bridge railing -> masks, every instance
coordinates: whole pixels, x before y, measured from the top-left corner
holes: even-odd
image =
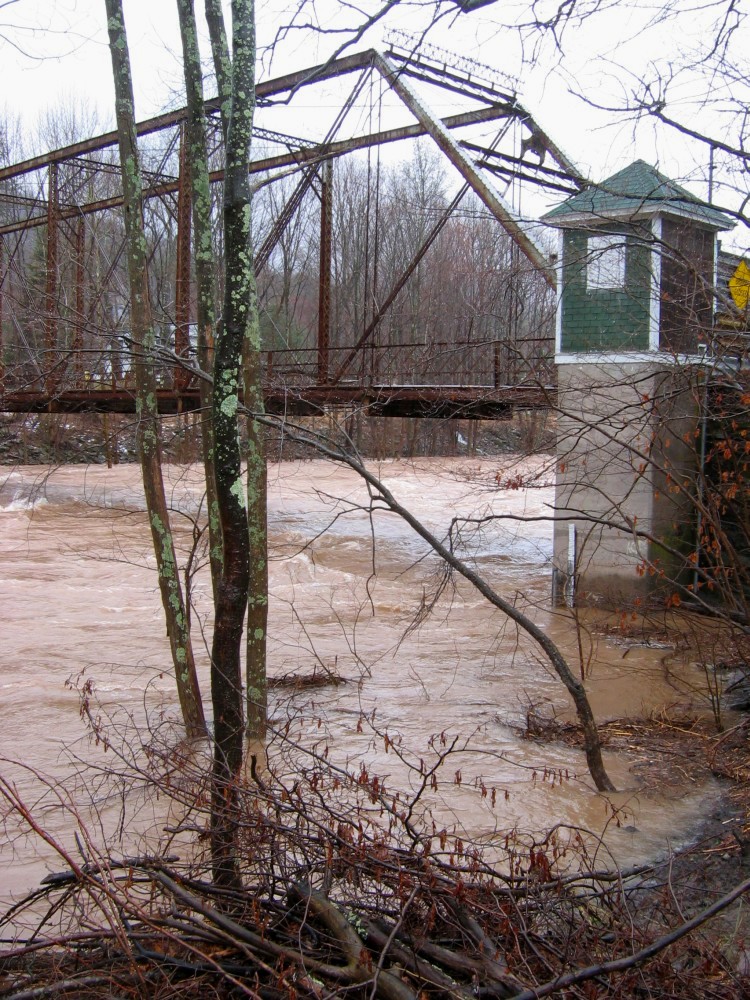
[[[342,385],[383,386],[449,386],[494,388],[527,383],[551,385],[555,380],[552,344],[550,338],[538,337],[523,340],[517,346],[501,340],[478,342],[460,342],[438,341],[404,344],[365,346],[337,379],[336,375],[351,352],[350,348],[329,348],[326,367],[328,378],[321,378],[320,354],[316,349],[294,349],[266,352],[266,379],[276,385],[299,386],[330,383]]]
[[[484,387],[488,389],[522,385],[553,385],[555,380],[551,338],[537,337],[513,343],[503,340],[476,342],[427,341],[407,344],[366,345],[347,363],[353,351],[350,347],[328,348],[323,357],[317,348],[287,348],[263,352],[265,382],[269,389],[294,391],[316,386],[330,386],[370,388],[380,386]],[[27,344],[17,346],[11,354],[7,353],[0,383],[3,393],[34,392],[53,396],[67,392],[100,392],[130,390],[135,388],[132,355],[122,348],[46,353]],[[174,360],[166,358],[158,366],[159,387],[177,392],[198,387],[199,375],[189,373],[195,358],[186,357],[187,372],[176,380]]]

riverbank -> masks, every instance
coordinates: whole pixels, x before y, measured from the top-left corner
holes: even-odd
[[[709,779],[718,782],[719,792],[693,832],[693,840],[674,850],[667,849],[642,876],[643,882],[639,889],[638,919],[648,925],[667,902],[686,922],[750,877],[750,717],[734,715],[728,728],[718,734],[709,717],[664,714],[657,718],[640,720],[614,719],[599,726],[604,747],[625,756],[642,796],[656,795],[659,799],[684,796],[691,786],[703,786]],[[720,952],[733,970],[744,975],[750,974],[750,901],[743,897],[700,931],[703,944]],[[528,736],[529,740],[579,744],[582,735],[575,724],[562,724],[536,719]],[[628,822],[626,816],[614,822]]]

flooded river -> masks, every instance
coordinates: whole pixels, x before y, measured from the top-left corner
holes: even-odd
[[[430,803],[440,823],[455,825],[468,836],[488,841],[510,828],[540,831],[559,821],[606,833],[606,846],[620,865],[652,856],[690,837],[716,790],[680,787],[678,794],[644,794],[624,759],[609,753],[605,762],[620,792],[608,800],[595,792],[578,749],[523,740],[518,732],[532,703],[571,718],[567,696],[537,650],[463,581],[446,589],[420,627],[410,628],[439,583],[439,563],[407,525],[389,513],[367,514],[367,493],[353,473],[321,461],[270,466],[269,517],[271,553],[270,674],[276,678],[332,671],[346,682],[295,692],[284,686],[271,690],[272,721],[282,723],[292,714],[312,742],[325,732],[332,760],[352,768],[362,761],[396,787],[412,778],[373,736],[372,719],[417,755],[425,755],[435,733],[471,739],[469,749],[450,764]],[[88,679],[105,709],[137,724],[175,715],[177,708],[137,467],[67,467],[54,470],[30,467],[7,468],[0,477],[0,598],[4,631],[0,664],[0,775],[13,782],[38,821],[68,849],[76,851],[70,809],[84,808],[88,779],[72,780],[84,763],[106,763],[106,751],[86,738],[76,687]],[[393,493],[441,536],[454,518],[514,515],[481,524],[465,523],[458,540],[463,556],[505,596],[512,596],[561,645],[578,671],[578,641],[569,613],[549,609],[551,526],[547,521],[553,492],[541,460],[526,461],[520,472],[542,474],[532,488],[502,488],[520,471],[510,458],[494,460],[438,459],[382,463],[376,469]],[[690,663],[672,665],[685,682],[675,689],[664,668],[670,650],[623,644],[605,636],[595,613],[587,615],[583,645],[593,706],[600,719],[647,713],[686,701],[686,692],[701,680]],[[1,809],[5,822],[0,854],[0,899],[34,886],[46,870],[62,867],[46,844],[20,834],[16,819]],[[127,804],[106,804],[88,835],[130,851],[142,832],[165,823],[159,813],[130,815]],[[168,470],[180,548],[186,556],[202,500],[199,470],[174,466]],[[195,624],[207,621],[209,579],[204,567],[194,577]],[[208,693],[207,656],[200,640],[196,643],[204,695]],[[495,807],[473,787],[482,783],[497,790]],[[621,824],[611,823],[612,805],[624,808]],[[546,775],[566,772],[566,781],[543,780]]]

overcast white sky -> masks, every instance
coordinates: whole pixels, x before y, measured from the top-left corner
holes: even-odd
[[[642,76],[681,65],[708,40],[719,9],[711,0],[662,0],[682,13],[656,26],[652,23],[663,4],[650,0],[600,0],[603,11],[580,24],[568,25],[558,51],[550,37],[542,44],[538,32],[522,35],[506,26],[511,20],[528,15],[528,2],[502,0],[469,15],[447,16],[431,30],[428,40],[517,77],[520,97],[569,156],[591,177],[600,180],[639,156],[659,166],[666,173],[687,182],[696,194],[705,196],[706,150],[649,125],[635,129],[632,121],[593,110],[579,95],[599,103],[616,104],[627,98]],[[9,117],[20,117],[23,131],[31,138],[43,110],[66,103],[97,113],[99,131],[111,126],[113,99],[110,62],[106,41],[104,0],[0,0],[1,59],[0,101]],[[178,59],[177,17],[173,0],[124,0],[134,76],[138,116],[143,118],[180,103],[181,68]],[[271,64],[266,52],[260,75],[274,75],[321,61],[340,39],[307,31],[293,33],[276,51]],[[720,81],[707,82],[692,72],[677,76],[671,88],[689,124],[699,119],[703,97],[721,96]],[[258,5],[258,33],[261,46],[269,45],[279,25],[290,21],[290,0],[269,0]],[[417,32],[435,8],[404,4],[390,14],[386,25]],[[322,26],[344,25],[336,0],[320,0],[314,9]],[[357,44],[358,49],[381,42],[383,25]],[[748,50],[748,30],[743,27],[734,48]],[[558,0],[541,0],[537,8],[543,13],[557,8]],[[363,0],[364,10],[376,10],[379,4]],[[727,125],[712,118],[720,133]],[[597,0],[578,0],[578,4],[595,4]],[[745,84],[734,84],[735,97]],[[39,140],[28,139],[30,146],[39,147]],[[435,110],[448,113],[448,104]]]

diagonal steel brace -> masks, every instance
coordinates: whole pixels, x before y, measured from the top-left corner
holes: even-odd
[[[412,88],[402,72],[387,56],[380,52],[374,52],[372,63],[430,136],[537,270],[541,272],[550,287],[556,288],[555,274],[550,262],[544,253],[524,230],[521,223],[499,194],[487,184],[472,160],[459,145],[439,118],[432,113]]]

